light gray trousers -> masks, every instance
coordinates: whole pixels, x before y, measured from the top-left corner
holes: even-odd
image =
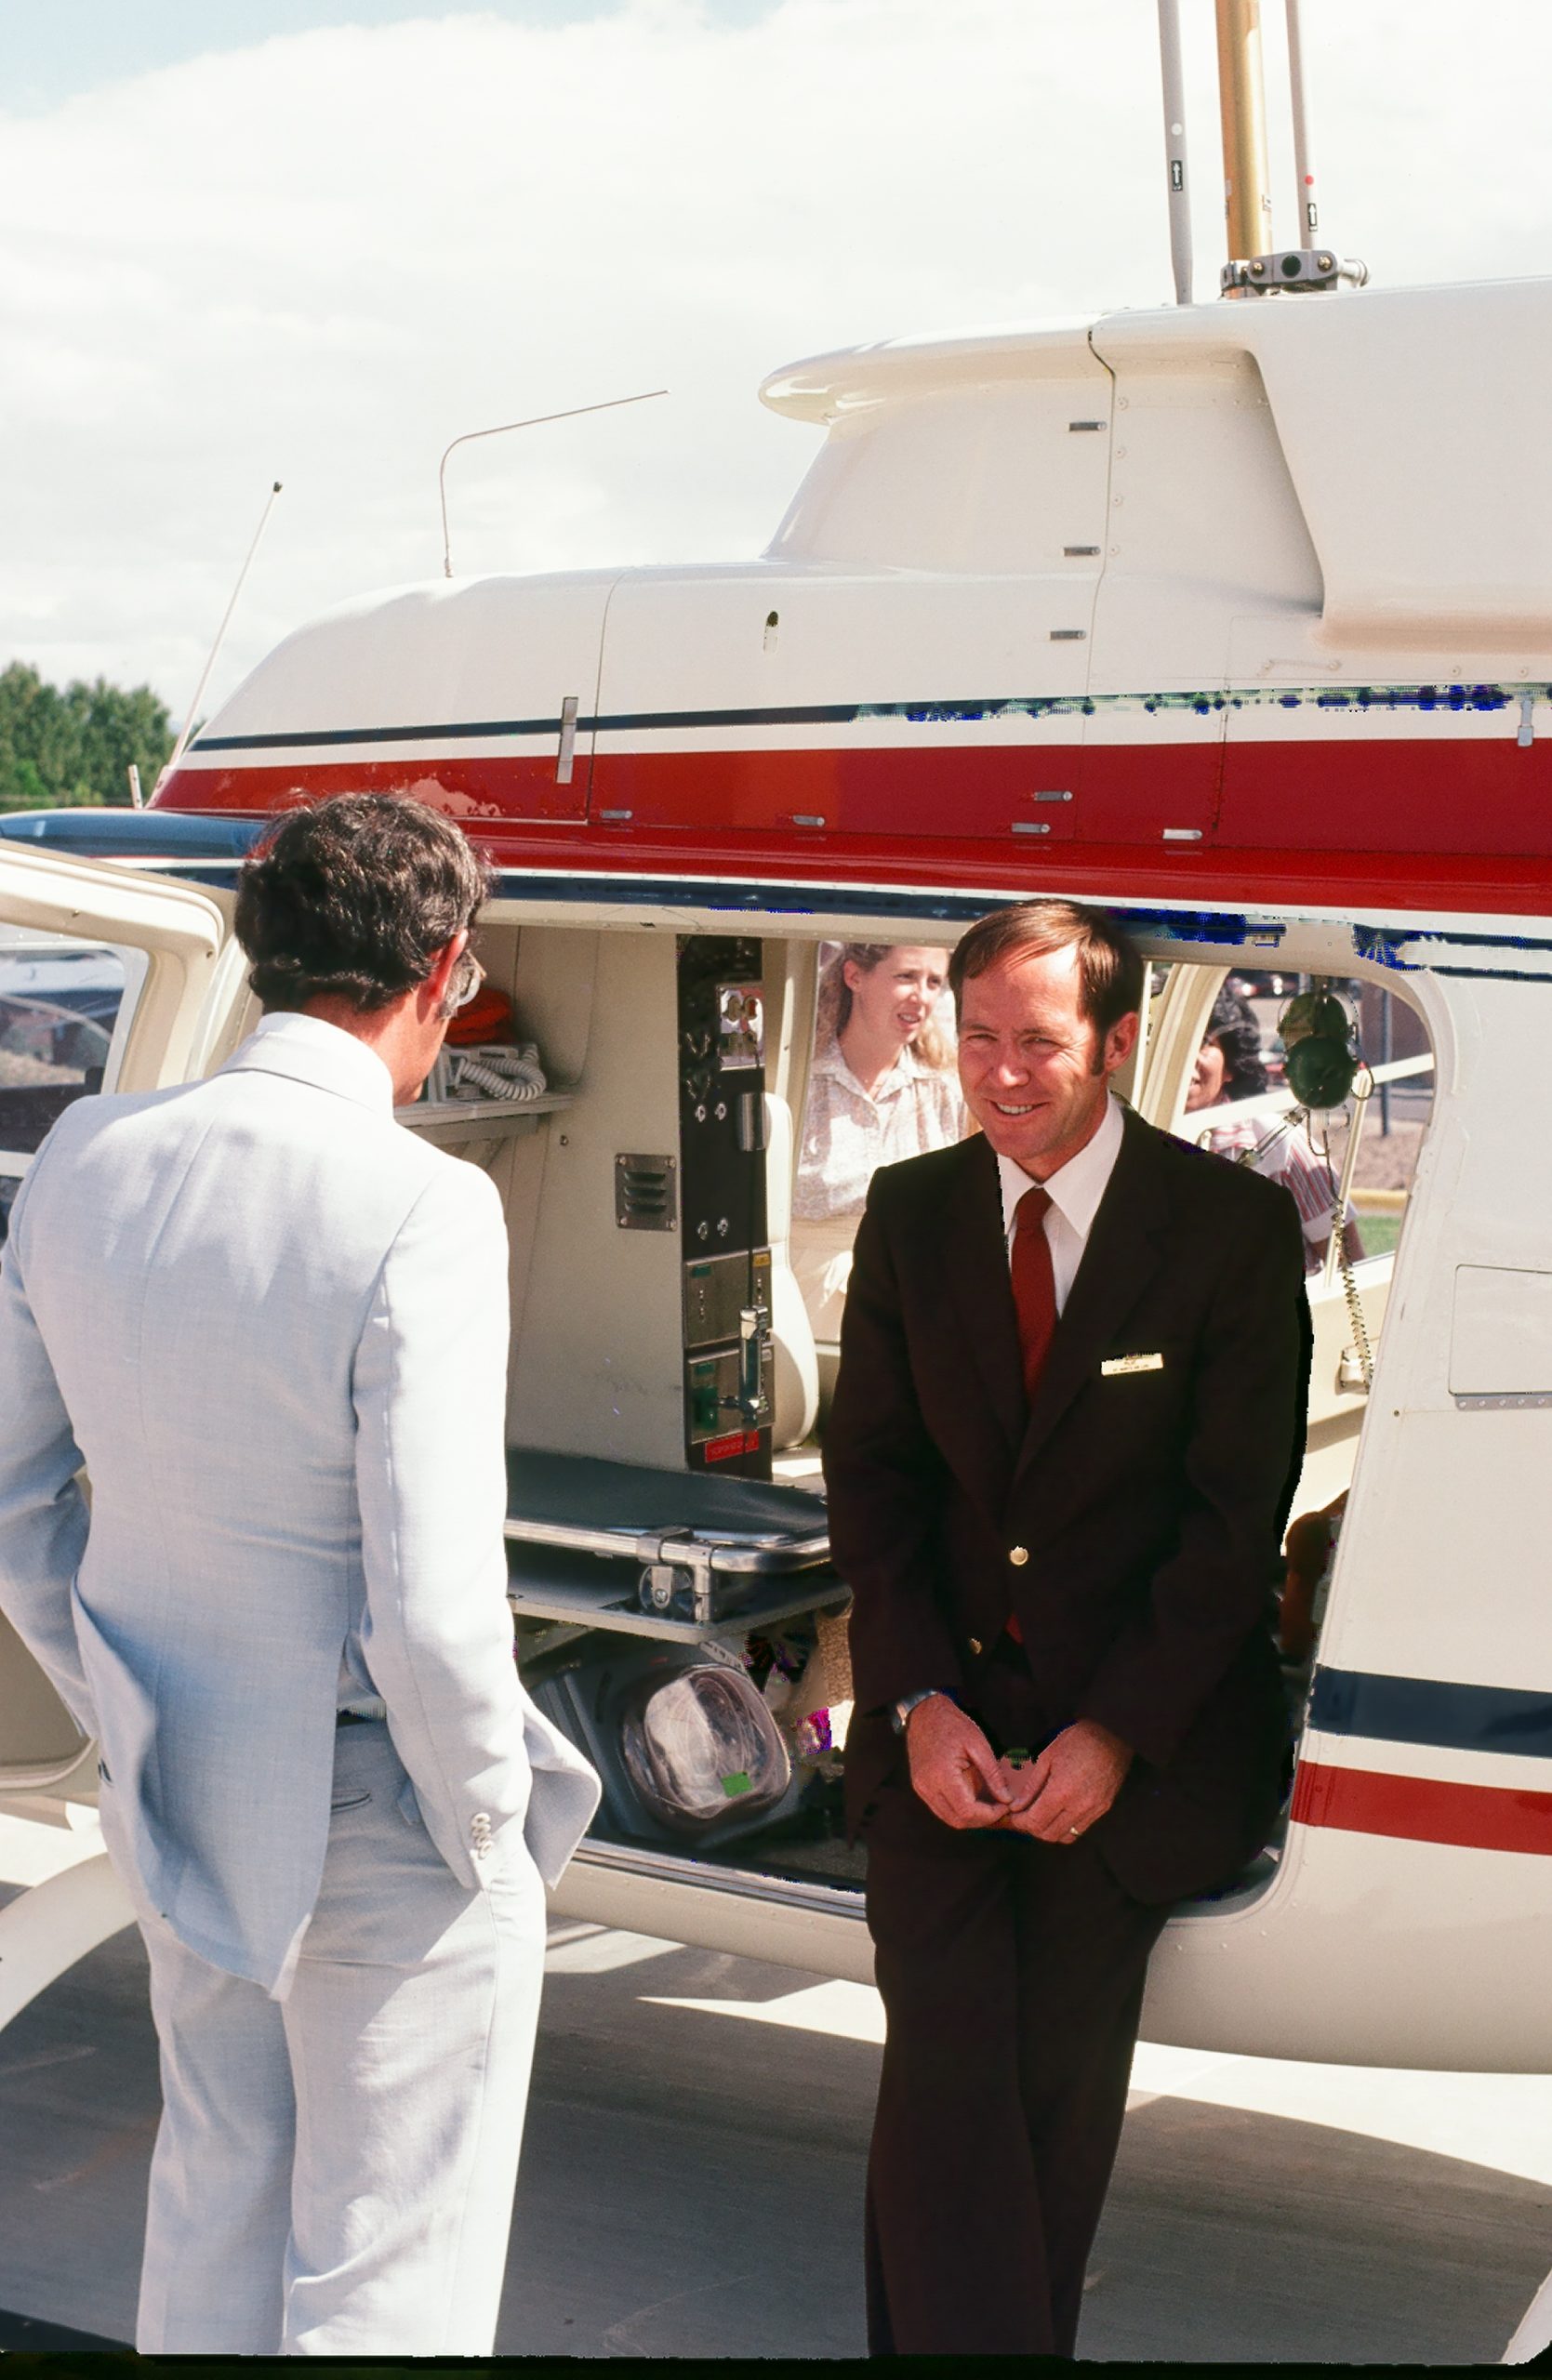
[[[487,1891],[471,1894],[453,1877],[420,1824],[400,1813],[405,1774],[382,1723],[338,1729],[329,1844],[319,1898],[286,2001],[202,1962],[150,1911],[143,1911],[165,2105],[153,2162],[137,2340],[142,2354],[488,2357],[493,2347],[540,1991],[545,1930],[543,1885],[519,1844]]]

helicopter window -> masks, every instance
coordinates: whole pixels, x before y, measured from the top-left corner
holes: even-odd
[[[1434,1061],[1423,1023],[1410,1005],[1382,984],[1179,968],[1162,1013],[1176,1029],[1161,1032],[1148,1092],[1149,1113],[1185,1136],[1281,1181],[1294,1197],[1303,1222],[1314,1342],[1305,1459],[1285,1543],[1280,1634],[1291,1703],[1300,1709],[1312,1674],[1404,1213],[1432,1105]]]
[[[951,1000],[946,992],[948,948],[911,945],[827,943],[820,947],[815,1029],[796,1159],[790,1229],[791,1262],[816,1343],[823,1347],[838,1342],[853,1241],[872,1173],[878,1168],[964,1138],[968,1123],[957,1078]]]
[[[1315,985],[1306,977],[1234,973],[1224,978],[1215,993],[1186,1088],[1181,1131],[1200,1144],[1280,1181],[1293,1195],[1303,1223],[1312,1293],[1348,1268],[1392,1255],[1431,1108],[1433,1063],[1420,1018],[1387,988],[1371,984]],[[1359,1062],[1322,1084],[1308,1050],[1290,1066],[1289,1052],[1308,1039],[1311,1020],[1326,1026]]]
[[[1357,989],[1358,1039],[1368,1063],[1356,1086],[1359,1094],[1333,1117],[1333,1160],[1348,1180],[1350,1199],[1362,1234],[1364,1256],[1373,1261],[1394,1253],[1422,1143],[1431,1119],[1434,1081],[1433,1057],[1422,1022],[1414,1011],[1386,988],[1367,983]],[[1327,1263],[1328,1277],[1337,1263],[1333,1251]]]
[[[33,1155],[55,1119],[74,1100],[102,1089],[127,980],[125,955],[103,945],[73,942],[68,938],[13,929],[0,940],[0,1241],[4,1238],[11,1203]]]

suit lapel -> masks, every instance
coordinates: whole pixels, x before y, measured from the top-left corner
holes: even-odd
[[[1169,1187],[1161,1157],[1161,1135],[1129,1112],[1125,1115],[1123,1142],[1094,1223],[1075,1280],[1056,1329],[1022,1439],[1017,1466],[1021,1473],[1036,1457],[1162,1261],[1168,1228]]]
[[[943,1262],[953,1299],[963,1325],[965,1342],[1003,1435],[1010,1462],[1018,1450],[1027,1421],[1016,1315],[1013,1301],[1002,1215],[1000,1177],[995,1156],[983,1135],[962,1144],[963,1162],[944,1215]]]

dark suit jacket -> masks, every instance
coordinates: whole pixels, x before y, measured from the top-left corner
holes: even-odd
[[[904,1752],[887,1718],[895,1699],[923,1687],[945,1687],[974,1711],[978,1681],[1012,1610],[1017,1613],[1045,1734],[1084,1716],[1113,1729],[1137,1753],[1120,1796],[1093,1834],[1121,1882],[1140,1899],[1163,1902],[1222,1881],[1260,1847],[1277,1810],[1287,1726],[1270,1623],[1281,1539],[1303,1451],[1310,1339],[1299,1217],[1286,1191],[1246,1170],[1177,1142],[1127,1113],[1123,1140],[1030,1409],[1025,1399],[994,1152],[981,1136],[878,1172],[857,1236],[825,1455],[832,1553],[855,1596],[850,1633],[856,1702],[847,1752],[847,1799],[854,1829]],[[1108,1358],[1160,1355],[1160,1367],[1105,1373]]]

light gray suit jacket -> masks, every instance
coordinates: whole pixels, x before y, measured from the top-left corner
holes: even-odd
[[[0,1275],[0,1603],[99,1751],[143,1891],[192,1951],[283,1996],[316,1897],[326,1841],[342,1653],[372,1680],[428,1831],[457,1877],[481,1888],[523,1836],[548,1882],[555,1882],[597,1805],[593,1771],[530,1703],[515,1674],[502,1537],[508,1291],[504,1221],[490,1180],[397,1125],[387,1068],[360,1040],[314,1018],[272,1015],[211,1079],[156,1094],[81,1101],[54,1126],[17,1198]]]

